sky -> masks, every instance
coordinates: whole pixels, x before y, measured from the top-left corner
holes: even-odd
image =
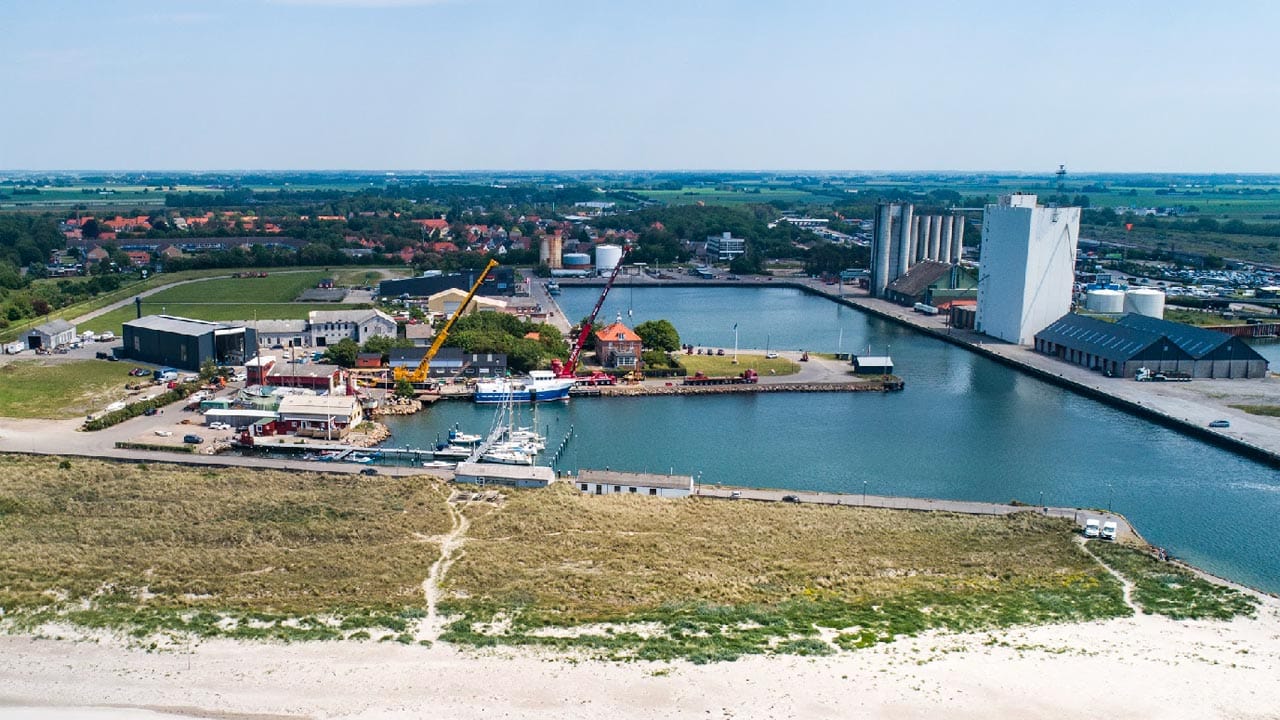
[[[0,170],[233,170],[237,169],[520,170],[616,169],[620,170],[1007,171],[1050,172],[1065,162],[1071,172],[1280,172],[1280,54],[1274,41],[1280,2],[1139,1],[699,0],[0,0]]]

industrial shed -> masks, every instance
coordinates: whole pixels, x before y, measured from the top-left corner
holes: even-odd
[[[378,295],[382,297],[399,297],[403,295],[414,297],[428,297],[447,289],[454,288],[466,291],[474,284],[479,274],[479,269],[462,273],[426,275],[406,279],[384,280],[379,283]],[[477,294],[489,296],[513,294],[516,286],[516,276],[513,268],[498,267],[493,269],[479,289]]]
[[[208,359],[220,365],[240,365],[255,354],[257,347],[257,337],[254,329],[206,321],[163,315],[151,315],[124,323],[121,355],[128,359],[195,371]]]
[[[597,495],[612,494],[632,494],[673,498],[689,497],[694,491],[694,481],[692,476],[639,473],[604,470],[587,470],[583,469],[575,480],[580,492]]]
[[[505,376],[507,372],[507,355],[500,353],[464,353],[461,348],[451,347],[441,347],[431,362],[429,377],[434,378],[471,377],[488,378]],[[390,367],[412,371],[418,367],[429,348],[393,348],[390,353]]]
[[[1035,335],[1034,345],[1037,351],[1114,376],[1134,377],[1140,367],[1159,373],[1184,373],[1197,378],[1237,378],[1266,377],[1267,361],[1237,338],[1225,334],[1162,320],[1131,314],[1114,324],[1071,312]]]
[[[61,346],[68,345],[78,339],[76,333],[76,326],[66,320],[56,319],[36,327],[29,331],[26,337],[26,344],[28,349],[51,349]]]
[[[1248,344],[1238,337],[1225,333],[1134,313],[1130,313],[1119,320],[1117,324],[1131,328],[1159,333],[1168,338],[1189,354],[1195,361],[1192,376],[1198,378],[1232,379],[1239,378],[1262,378],[1268,375],[1268,361]]]

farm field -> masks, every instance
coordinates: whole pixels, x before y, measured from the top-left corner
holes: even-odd
[[[126,394],[125,385],[135,379],[126,375],[132,365],[94,360],[60,362],[21,360],[0,365],[0,417],[61,419],[74,417],[102,409],[104,405],[124,398]]]

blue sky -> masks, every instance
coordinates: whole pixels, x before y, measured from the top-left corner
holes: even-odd
[[[1073,171],[1280,172],[1280,56],[1272,37],[1280,22],[1278,3],[1144,2],[879,2],[656,0],[0,0],[0,169],[570,169],[1051,170],[1063,162]]]

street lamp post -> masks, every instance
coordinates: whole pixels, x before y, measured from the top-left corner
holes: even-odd
[[[1108,512],[1112,512],[1113,487],[1113,483],[1108,483]]]
[[[867,481],[863,480],[863,505],[866,506],[867,504]]]

